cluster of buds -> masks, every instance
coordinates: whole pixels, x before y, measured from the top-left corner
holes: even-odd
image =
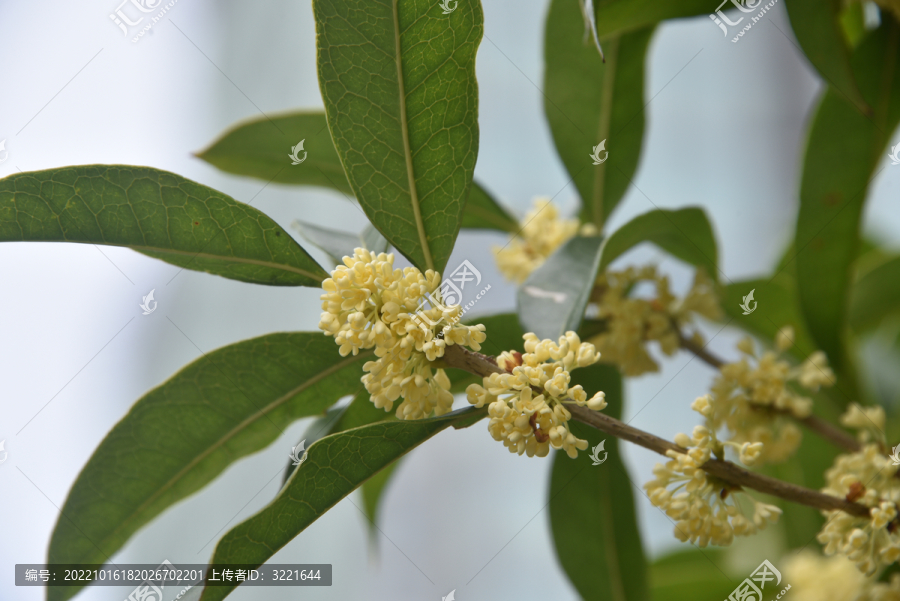
[[[874,577],[866,577],[844,556],[824,557],[810,550],[804,550],[798,553],[791,553],[784,563],[784,572],[785,580],[791,583],[791,599],[797,601],[900,601],[900,574],[893,574],[889,582],[880,582]]]
[[[759,502],[741,489],[725,483],[706,473],[701,467],[713,456],[723,458],[725,446],[731,446],[737,451],[742,462],[750,466],[758,460],[763,450],[762,443],[738,443],[718,441],[714,431],[698,424],[690,437],[680,432],[674,440],[685,452],[670,450],[665,454],[671,459],[665,464],[656,464],[653,472],[655,479],[643,485],[652,504],[660,508],[671,518],[677,521],[673,534],[683,542],[690,541],[701,547],[711,544],[723,546],[730,545],[734,537],[754,534],[777,520],[781,513],[779,507]],[[708,397],[700,397],[691,405],[694,410],[700,412],[708,405]],[[748,517],[741,509],[753,506],[753,514]]]
[[[712,429],[718,430],[724,426],[730,433],[730,440],[739,444],[759,442],[764,443],[764,452],[760,458],[762,462],[771,463],[784,461],[798,448],[802,434],[793,419],[809,417],[812,409],[812,399],[795,393],[788,385],[791,381],[813,392],[821,386],[834,384],[834,375],[821,351],[814,352],[802,365],[794,367],[779,355],[793,345],[793,333],[791,327],[784,327],[776,337],[776,351],[767,351],[756,357],[753,341],[748,337],[738,343],[738,348],[745,356],[739,361],[723,365],[712,386],[708,404],[701,411]]]
[[[578,220],[561,219],[557,208],[548,198],[540,198],[535,200],[533,209],[527,213],[521,224],[521,229],[505,247],[493,249],[500,272],[511,281],[522,283],[536,269],[558,248],[570,239],[577,235],[587,236],[596,234],[596,227],[591,224],[580,225]]]
[[[457,344],[477,350],[485,339],[484,325],[466,326],[458,324],[461,308],[457,305],[444,307],[440,293],[441,274],[431,270],[424,273],[414,267],[393,268],[394,254],[375,253],[357,247],[353,257],[346,257],[323,283],[322,312],[319,328],[335,338],[342,356],[373,348],[377,360],[366,362],[362,381],[376,406],[389,412],[398,398],[403,399],[396,412],[399,419],[421,419],[432,414],[441,415],[450,411],[453,401],[449,379],[442,369],[434,369],[430,363],[443,356],[446,346]],[[424,306],[437,298],[433,306]]]
[[[616,364],[626,376],[637,376],[647,372],[657,371],[659,367],[646,348],[648,342],[657,341],[663,354],[672,355],[680,348],[680,329],[690,324],[696,314],[715,320],[722,316],[713,283],[702,268],[697,270],[691,288],[682,299],[671,293],[667,277],[659,275],[654,266],[631,268],[618,272],[605,272],[598,277],[591,300],[598,319],[606,323],[605,331],[591,340],[602,354],[603,361]],[[652,282],[655,286],[655,298],[644,298],[631,296],[639,282]],[[704,342],[696,330],[692,335],[693,341],[700,346]]]
[[[599,411],[607,406],[604,392],[597,392],[590,400],[580,385],[570,386],[570,370],[591,365],[598,361],[599,355],[593,345],[581,341],[575,332],[569,331],[555,343],[550,339],[540,340],[532,333],[524,335],[526,353],[503,352],[496,361],[506,373],[495,373],[483,379],[483,385],[471,384],[467,389],[468,401],[479,408],[487,404],[490,418],[488,429],[495,440],[503,442],[510,452],[542,457],[547,455],[551,447],[563,450],[574,459],[579,451],[587,448],[587,441],[577,438],[570,432],[568,424],[571,414],[565,405],[571,403]]]

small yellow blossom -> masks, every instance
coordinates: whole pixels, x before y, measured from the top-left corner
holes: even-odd
[[[404,399],[396,411],[399,419],[421,419],[432,414],[441,415],[450,411],[453,399],[448,378],[442,369],[433,369],[430,362],[442,357],[447,346],[457,344],[478,350],[485,337],[483,325],[469,326],[458,325],[462,310],[458,305],[444,306],[439,288],[441,280],[440,273],[430,270],[423,273],[414,267],[393,269],[394,254],[376,253],[357,247],[353,257],[347,257],[323,283],[322,310],[319,326],[327,335],[334,337],[342,356],[353,355],[364,349],[373,349],[377,360],[365,362],[362,381],[376,406],[389,412],[398,398]]]
[[[860,601],[872,599],[869,593],[874,583],[858,571],[853,564],[844,557],[824,557],[810,550],[804,550],[796,554],[792,554],[785,560],[783,569],[785,582],[791,583],[790,598],[794,601]],[[889,585],[882,584],[877,586],[887,587]]]
[[[840,423],[846,427],[859,430],[859,437],[862,442],[868,442],[873,439],[882,442],[886,441],[884,432],[886,416],[884,410],[881,406],[872,406],[864,407],[856,403],[851,403],[847,410],[840,418]]]
[[[680,347],[679,331],[691,322],[695,314],[715,320],[722,316],[713,283],[702,269],[697,270],[692,287],[681,300],[670,291],[667,277],[659,275],[654,266],[646,266],[639,269],[629,268],[620,272],[606,272],[598,277],[591,300],[597,310],[597,319],[607,322],[605,331],[591,340],[603,356],[603,361],[617,364],[626,376],[635,376],[658,370],[659,366],[645,348],[648,341],[658,341],[663,354],[673,355]],[[654,299],[637,298],[629,296],[635,285],[644,281],[655,284],[656,292]],[[692,338],[702,345],[699,333],[695,332]]]
[[[487,428],[495,440],[503,442],[510,452],[542,457],[547,455],[551,447],[563,450],[574,459],[579,451],[588,447],[587,441],[574,437],[567,425],[572,416],[564,404],[571,403],[599,411],[607,406],[604,392],[597,392],[590,400],[580,385],[571,386],[570,370],[596,363],[600,356],[591,344],[582,342],[575,332],[569,331],[555,343],[548,339],[540,340],[532,332],[524,335],[526,353],[505,352],[498,356],[497,363],[507,373],[496,373],[484,378],[482,385],[472,384],[467,388],[468,401],[479,408],[487,404],[490,420]]]
[[[493,248],[499,270],[510,281],[521,283],[536,269],[558,248],[567,241],[578,234],[587,236],[596,234],[596,227],[591,224],[580,225],[578,220],[560,219],[558,210],[548,198],[540,198],[535,200],[533,209],[527,213],[522,223],[521,231],[503,248]]]

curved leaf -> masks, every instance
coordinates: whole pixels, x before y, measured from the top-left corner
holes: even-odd
[[[859,275],[851,291],[849,311],[849,323],[855,331],[860,332],[875,327],[887,316],[900,313],[900,256],[895,256],[872,267]]]
[[[850,64],[850,52],[841,22],[842,0],[784,0],[793,31],[806,57],[813,66],[841,97],[864,113],[870,113],[871,109],[863,98],[857,86]]]
[[[700,208],[690,207],[676,210],[657,209],[636,217],[610,235],[602,251],[601,269],[605,269],[612,261],[641,242],[651,242],[683,261],[706,269],[708,275],[714,279],[718,279],[717,245],[713,231],[704,211]]]
[[[367,352],[344,358],[339,355],[333,340],[318,333],[288,333],[263,336],[221,348],[198,359],[138,401],[105,438],[82,471],[69,494],[53,534],[48,555],[50,563],[105,563],[136,531],[168,507],[208,484],[235,460],[264,448],[282,434],[282,428],[299,418],[320,414],[341,397],[359,390],[363,363],[372,354]],[[50,587],[50,601],[67,600],[80,589],[73,587]]]
[[[863,95],[875,109],[875,117],[867,118],[853,108],[834,90],[827,90],[812,122],[804,163],[800,194],[800,205],[795,237],[798,293],[803,313],[811,334],[839,375],[845,375],[850,368],[842,340],[847,321],[852,264],[858,253],[860,242],[860,220],[870,181],[891,134],[900,120],[900,26],[888,15],[884,15],[884,25],[861,42],[852,57],[852,66]]]
[[[276,498],[265,508],[227,533],[218,544],[212,562],[216,564],[235,563],[261,565],[323,514],[367,480],[405,454],[439,432],[470,417],[480,411],[468,408],[439,417],[421,420],[380,422],[329,435],[312,445],[308,451],[308,458],[292,476]],[[204,589],[202,601],[218,601],[234,591],[234,587],[217,586]]]
[[[640,158],[644,128],[644,66],[647,48],[653,31],[653,26],[601,40],[606,56],[605,65],[592,43],[583,43],[584,22],[577,0],[553,0],[547,17],[544,45],[545,64],[544,87],[544,108],[558,152],[581,197],[583,220],[593,222],[600,229],[625,194]],[[595,166],[590,156],[593,147],[606,140],[607,161]]]
[[[446,16],[433,0],[313,0],[316,23],[319,79],[330,129],[351,186],[365,212],[390,243],[421,269],[443,270],[457,236],[477,156],[478,137],[475,56],[483,31],[483,15],[478,0],[460,0],[456,10]]]
[[[283,229],[263,213],[212,189],[172,173],[146,167],[114,165],[91,165],[15,174],[0,180],[0,241],[74,242],[128,247],[147,255],[187,269],[202,271],[245,282],[285,286],[319,286],[328,275]]]
[[[597,33],[601,39],[613,34],[627,32],[642,28],[665,20],[711,14],[716,10],[715,1],[711,4],[710,0],[683,0],[676,2],[669,0],[593,0]]]
[[[469,189],[469,194],[462,220],[461,227],[468,229],[487,229],[500,230],[512,233],[518,232],[519,224],[516,218],[512,216],[483,188],[474,181]]]
[[[575,236],[555,251],[539,268],[532,272],[517,292],[517,303],[519,319],[525,332],[534,332],[538,337],[555,339],[570,330],[577,331],[583,319],[585,310],[591,294],[600,262],[603,239],[599,236],[585,237]]]
[[[358,247],[366,248],[377,253],[386,252],[388,246],[387,242],[371,225],[358,235],[342,232],[295,220],[292,225],[306,240],[326,253],[336,266],[343,263],[343,256],[353,256],[354,250]]]
[[[592,448],[605,440],[606,461],[594,466],[588,451],[579,453],[578,458],[573,460],[566,453],[557,451],[554,458],[549,493],[549,516],[557,555],[563,568],[582,597],[594,601],[647,601],[649,597],[646,562],[636,519],[632,486],[618,449],[618,440],[578,422],[569,421],[574,436],[587,440]],[[600,390],[605,391],[608,405],[604,413],[617,418],[622,414],[622,377],[614,367],[598,364],[572,372],[573,384],[581,384],[590,396]]]
[[[347,194],[353,194],[331,138],[324,112],[318,111],[305,111],[248,120],[235,125],[207,148],[195,155],[221,170],[233,174],[253,177],[268,182],[317,186],[332,188]],[[293,147],[302,141],[307,158],[295,166],[290,156]],[[299,157],[305,156],[300,152]]]

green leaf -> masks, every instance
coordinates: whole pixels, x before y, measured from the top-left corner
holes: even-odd
[[[594,601],[646,601],[649,597],[645,560],[635,514],[633,487],[621,458],[617,438],[603,434],[579,422],[569,421],[573,435],[588,441],[592,448],[605,439],[606,461],[594,467],[587,451],[581,452],[576,460],[570,459],[565,452],[557,451],[554,458],[549,493],[550,522],[558,558],[569,578],[582,597]],[[608,406],[603,413],[619,418],[622,410],[622,378],[614,367],[600,364],[572,371],[572,384],[581,384],[590,396],[599,390],[605,391]]]
[[[294,474],[276,498],[265,508],[227,533],[218,544],[213,559],[213,564],[236,563],[261,565],[332,507],[371,477],[437,433],[479,411],[471,407],[436,418],[410,421],[397,420],[372,424],[330,435],[309,447],[307,459]],[[218,586],[205,588],[202,601],[216,601],[224,598],[233,591],[233,587]]]
[[[722,570],[728,563],[724,552],[718,549],[710,548],[702,549],[694,548],[689,550],[674,552],[659,558],[649,566],[649,580],[654,601],[702,601],[727,598],[736,586]]]
[[[593,0],[597,33],[601,39],[616,33],[624,33],[652,25],[664,20],[710,14],[716,10],[715,3],[710,4],[709,0],[683,0],[676,2],[669,0]]]
[[[263,213],[212,189],[174,174],[152,168],[116,165],[91,165],[15,174],[0,180],[0,241],[74,242],[128,247],[147,255],[187,269],[206,272],[241,281],[269,285],[319,287],[327,274],[281,227]]]
[[[867,118],[848,105],[834,89],[826,92],[813,120],[807,146],[800,191],[800,206],[794,243],[800,249],[796,257],[798,293],[803,313],[811,334],[840,375],[852,369],[842,344],[847,321],[852,266],[860,245],[860,220],[870,180],[879,163],[888,140],[900,120],[900,61],[897,57],[900,46],[900,26],[886,13],[882,27],[868,36],[853,53],[852,65],[864,97],[875,110],[875,117]]]
[[[339,355],[333,340],[318,333],[279,333],[240,342],[206,354],[140,399],[99,445],[71,489],[52,537],[48,557],[50,563],[105,563],[139,529],[170,506],[205,486],[236,460],[266,447],[283,433],[283,428],[298,418],[321,414],[341,397],[359,390],[363,364],[372,354],[368,352],[344,358]],[[74,587],[49,588],[50,601],[69,599],[80,589]]]
[[[515,233],[519,231],[519,224],[515,217],[511,216],[483,187],[473,182],[469,189],[469,194],[462,220],[461,227],[468,229],[492,229]]]
[[[634,218],[609,236],[602,251],[601,269],[605,269],[611,262],[635,246],[643,242],[651,242],[676,257],[690,264],[705,268],[708,275],[714,279],[718,279],[717,246],[711,225],[704,211],[699,208],[689,207],[677,210],[657,209]]]
[[[896,255],[873,266],[859,274],[851,291],[849,311],[849,323],[855,332],[862,332],[878,326],[885,317],[900,313],[900,256]]]
[[[478,141],[478,98],[474,58],[483,32],[483,17],[479,0],[459,0],[457,10],[446,16],[434,0],[313,0],[316,23],[319,79],[330,129],[352,189],[369,218],[390,243],[421,269],[443,270],[457,236],[476,160]]]
[[[653,31],[652,26],[630,33],[601,40],[606,57],[605,65],[592,42],[585,43],[583,15],[577,3],[583,0],[553,0],[547,18],[544,45],[545,63],[544,90],[544,108],[558,152],[582,199],[582,219],[592,222],[600,229],[625,194],[640,158],[644,127],[644,66],[647,48]],[[592,148],[605,140],[609,158],[600,165],[594,165],[591,156]]]
[[[555,339],[570,330],[577,331],[580,325],[595,282],[600,262],[603,239],[599,236],[585,237],[575,236],[554,252],[539,268],[532,272],[517,292],[517,303],[519,318],[524,331],[535,333],[538,337]]]
[[[358,235],[342,232],[295,220],[292,225],[306,240],[326,253],[335,265],[343,264],[343,256],[353,256],[354,250],[358,247],[366,248],[377,253],[387,251],[387,241],[373,228],[369,227]]]
[[[860,112],[871,113],[871,109],[863,98],[857,86],[850,64],[850,52],[841,22],[842,0],[785,0],[786,9],[795,35],[807,59],[838,95],[855,107]]]
[[[324,112],[312,111],[290,113],[269,118],[252,119],[238,124],[196,156],[225,172],[252,177],[268,182],[317,186],[335,189],[350,196],[352,192],[343,168],[331,138]],[[290,156],[293,147],[303,140],[307,158],[298,165],[293,165]],[[302,158],[304,153],[299,152],[298,156]]]

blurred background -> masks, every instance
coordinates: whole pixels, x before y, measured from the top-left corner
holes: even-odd
[[[226,175],[193,156],[238,121],[300,108],[322,109],[315,67],[315,32],[310,2],[181,0],[136,44],[110,20],[117,0],[23,2],[0,2],[0,41],[5,58],[0,76],[0,135],[10,155],[0,166],[0,176],[73,164],[124,163],[168,169],[252,204],[286,227],[296,218],[336,229],[362,230],[365,217],[339,194],[322,189],[285,187]],[[319,313],[317,289],[254,286],[171,266],[125,249],[84,245],[6,243],[0,246],[0,434],[9,457],[0,469],[0,600],[42,600],[44,589],[14,587],[13,564],[45,562],[48,541],[70,487],[98,443],[137,399],[203,353],[246,338],[277,331],[315,330]],[[796,47],[781,3],[735,45],[706,16],[666,23],[657,30],[649,53],[644,153],[633,186],[610,221],[613,228],[652,208],[703,206],[715,224],[723,273],[731,280],[769,274],[793,234],[804,133],[822,85]],[[343,501],[276,555],[272,562],[333,563],[333,587],[238,589],[232,599],[439,599],[455,588],[457,599],[578,599],[556,561],[546,511],[550,461],[513,456],[489,437],[483,423],[466,430],[444,432],[404,459],[383,499],[378,530],[371,539],[357,494]],[[536,196],[553,197],[567,215],[575,212],[576,194],[556,154],[543,113],[543,23],[548,1],[484,0],[485,34],[478,56],[481,136],[476,178],[503,203],[522,216]],[[285,436],[264,451],[236,462],[211,485],[171,508],[138,533],[114,559],[118,563],[206,563],[220,535],[267,504],[278,491],[290,448],[302,438],[309,421],[287,427]],[[661,372],[627,381],[624,420],[669,439],[697,423],[688,403],[706,390],[714,372],[684,353],[663,361]],[[502,234],[462,232],[449,266],[466,259],[479,269],[492,291],[475,306],[474,314],[504,313],[514,308],[514,290],[497,272],[489,249],[506,241]],[[680,546],[671,534],[672,524],[639,492],[658,456],[623,444],[646,547],[653,556]],[[887,167],[875,178],[865,216],[865,231],[896,248],[900,242],[900,218],[896,198],[900,167]],[[687,288],[693,271],[645,245],[618,260],[617,265],[656,261],[680,292]],[[123,600],[131,588],[89,587],[77,597],[85,601]],[[738,333],[725,329],[710,342],[716,353],[731,359]],[[153,288],[159,309],[145,317],[138,304]],[[776,536],[750,542],[778,546]],[[323,254],[311,252],[330,268]]]

